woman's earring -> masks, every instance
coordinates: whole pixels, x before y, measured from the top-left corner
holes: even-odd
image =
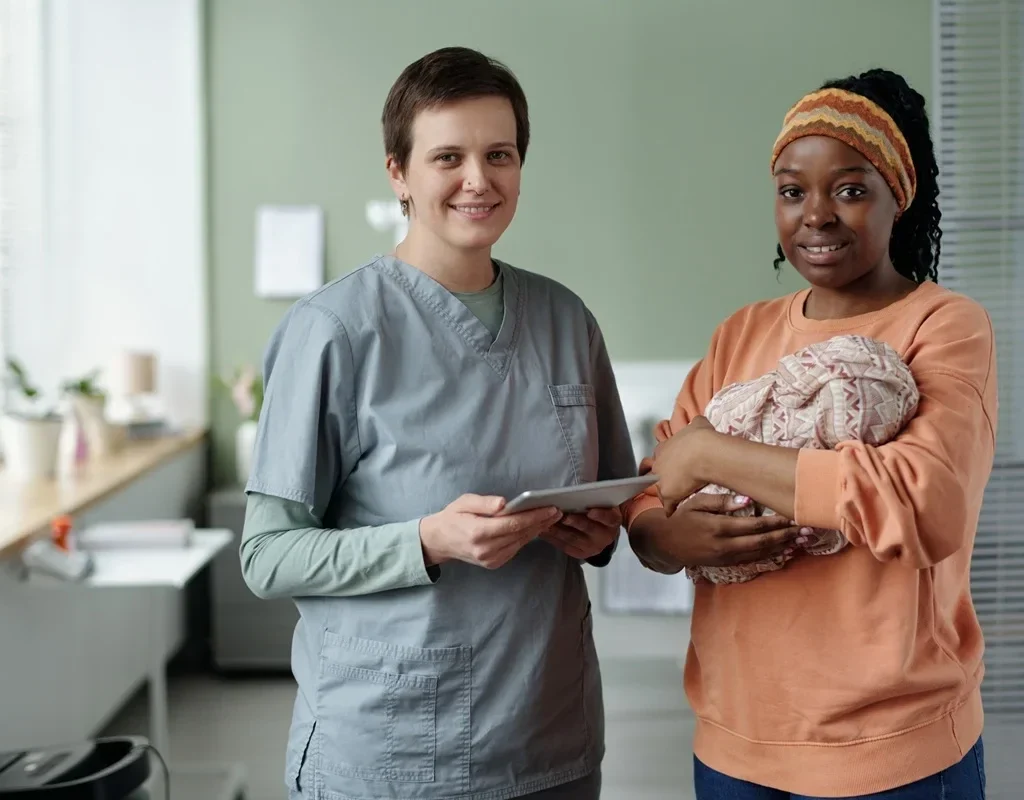
[[[401,212],[405,217],[409,217],[409,200],[404,196],[400,198],[400,204]]]

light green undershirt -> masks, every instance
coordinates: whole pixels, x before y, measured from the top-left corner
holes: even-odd
[[[292,500],[251,492],[248,496],[240,552],[243,577],[250,589],[261,598],[312,596],[352,596],[432,584],[439,578],[439,567],[425,567],[419,531],[419,520],[341,530],[324,527],[305,505]]]
[[[503,319],[504,309],[503,276],[499,270],[496,280],[488,287],[482,291],[465,293],[453,292],[452,294],[470,310],[491,334],[492,338],[496,338],[500,329]]]

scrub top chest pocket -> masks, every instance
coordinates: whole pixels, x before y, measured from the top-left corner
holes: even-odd
[[[572,468],[574,484],[578,484],[597,480],[599,453],[597,409],[594,389],[591,384],[580,384],[549,385],[548,390]]]

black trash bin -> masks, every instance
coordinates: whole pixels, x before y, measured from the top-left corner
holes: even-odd
[[[0,753],[0,798],[6,800],[150,800],[151,795],[146,785],[151,773],[148,742],[144,737],[124,736],[95,739],[74,744]]]

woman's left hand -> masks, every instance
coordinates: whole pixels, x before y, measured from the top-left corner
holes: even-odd
[[[567,514],[561,521],[540,537],[573,558],[585,560],[600,554],[617,539],[622,523],[622,515],[619,508],[592,509],[586,514]]]
[[[696,416],[691,422],[668,439],[660,443],[655,450],[651,471],[659,476],[657,490],[667,515],[671,516],[682,502],[707,485],[708,481],[702,477],[705,460],[716,437],[721,436],[704,416]]]

